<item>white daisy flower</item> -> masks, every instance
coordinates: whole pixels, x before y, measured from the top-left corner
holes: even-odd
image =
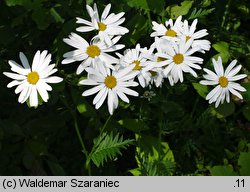
[[[182,20],[182,16],[179,16],[176,20],[174,24],[172,18],[165,22],[165,26],[162,24],[158,24],[158,23],[154,21],[152,22],[153,26],[152,29],[155,31],[149,36],[153,37],[157,37],[156,36],[165,38],[166,39],[172,41],[179,41],[179,36],[181,35],[180,31],[182,28],[183,22],[180,20]]]
[[[87,10],[91,18],[91,22],[88,21],[81,18],[77,17],[77,23],[83,24],[87,26],[83,26],[79,27],[76,30],[80,32],[86,32],[96,30],[98,30],[98,37],[103,41],[109,45],[113,44],[111,36],[112,37],[118,35],[123,35],[129,32],[127,28],[120,26],[125,20],[125,18],[123,17],[125,13],[123,12],[116,14],[113,13],[109,14],[111,6],[111,4],[108,4],[105,8],[100,19],[98,12],[96,4],[94,4],[94,9],[93,9],[88,5],[86,5]]]
[[[186,38],[182,38],[178,44],[176,42],[172,42],[171,45],[166,48],[164,53],[158,52],[160,53],[156,53],[157,58],[158,57],[163,59],[162,64],[166,63],[167,65],[164,70],[164,74],[167,76],[170,75],[173,79],[174,83],[177,83],[180,79],[180,82],[183,82],[183,72],[189,73],[193,75],[194,77],[198,77],[197,76],[196,72],[191,68],[200,69],[202,68],[196,64],[201,64],[203,63],[203,59],[198,57],[192,56],[191,55],[198,50],[196,49],[198,48],[191,48],[192,43],[192,39],[186,42]]]
[[[155,84],[156,87],[160,87],[162,84],[164,80],[164,78],[168,78],[170,85],[174,86],[174,82],[172,77],[170,73],[166,76],[163,72],[165,68],[171,61],[167,61],[166,58],[159,57],[154,53],[155,51],[158,53],[163,53],[167,52],[165,50],[169,48],[170,44],[169,43],[166,39],[162,39],[157,37],[156,36],[155,41],[151,46],[149,50],[145,52],[143,52],[144,57],[148,59],[149,73],[150,71],[151,77],[150,84]]]
[[[93,85],[94,87],[90,89],[83,92],[82,95],[87,96],[92,95],[97,93],[93,101],[96,109],[100,108],[107,96],[108,104],[108,109],[110,114],[112,115],[114,110],[118,107],[118,97],[125,102],[129,103],[129,99],[126,95],[138,96],[138,93],[127,87],[133,87],[138,86],[138,83],[133,81],[133,78],[137,75],[138,71],[133,71],[134,66],[132,65],[118,71],[112,70],[112,73],[109,68],[105,68],[102,64],[101,66],[95,69],[91,68],[86,69],[88,73],[88,78],[79,82],[79,84],[84,85]]]
[[[137,44],[135,48],[126,50],[124,56],[121,57],[120,61],[121,65],[126,67],[130,65],[132,65],[134,66],[133,70],[137,71],[139,72],[137,76],[139,82],[142,87],[146,87],[151,79],[151,75],[149,71],[150,70],[150,66],[148,66],[149,62],[148,64],[146,57],[145,59],[144,54],[147,50],[146,48],[141,49],[140,44]],[[134,65],[135,63],[135,66]]]
[[[33,59],[32,66],[30,67],[29,63],[25,55],[21,51],[19,55],[22,65],[22,66],[16,63],[15,61],[11,60],[8,62],[11,67],[11,70],[15,73],[5,72],[3,74],[10,78],[15,79],[6,86],[9,88],[16,86],[15,93],[18,94],[20,93],[18,100],[18,102],[23,103],[28,99],[31,107],[38,107],[38,93],[44,102],[47,102],[49,98],[48,91],[52,91],[52,87],[47,83],[60,83],[63,79],[59,77],[55,76],[49,76],[55,73],[58,70],[54,68],[56,64],[50,64],[51,60],[51,54],[46,54],[49,52],[45,51],[41,52],[37,51]]]
[[[212,71],[208,69],[204,68],[204,70],[207,74],[202,76],[207,80],[204,80],[200,81],[200,84],[207,85],[218,85],[206,96],[206,100],[210,100],[209,101],[210,104],[214,102],[215,102],[215,107],[218,107],[219,103],[223,104],[225,99],[229,104],[230,100],[230,92],[241,99],[243,99],[242,95],[238,92],[241,91],[246,91],[246,89],[239,84],[234,82],[235,81],[236,81],[244,78],[248,76],[246,74],[242,74],[236,75],[240,70],[242,66],[241,65],[235,66],[237,62],[237,60],[233,60],[226,69],[225,72],[222,63],[221,57],[218,57],[218,61],[217,62],[214,58],[212,59],[214,70],[215,68],[215,73]]]
[[[63,41],[69,45],[76,48],[76,50],[65,53],[63,56],[65,58],[62,62],[62,64],[68,64],[77,61],[82,61],[82,62],[78,67],[76,73],[76,74],[80,74],[81,73],[88,67],[95,67],[99,64],[104,62],[105,66],[109,68],[113,68],[112,64],[117,63],[118,59],[108,54],[109,52],[113,52],[121,49],[125,46],[121,44],[114,45],[119,41],[120,37],[122,36],[118,36],[112,39],[113,43],[113,45],[109,46],[105,43],[104,42],[97,39],[93,40],[93,42],[89,44],[85,39],[78,35],[72,32],[69,38],[64,38]]]
[[[186,19],[184,22],[183,26],[183,30],[180,30],[181,34],[185,36],[187,42],[190,39],[194,40],[193,41],[192,47],[198,47],[200,52],[205,53],[205,51],[209,51],[211,46],[210,45],[211,43],[207,40],[203,40],[199,38],[201,38],[207,35],[208,35],[207,30],[205,29],[200,30],[196,32],[195,33],[197,22],[199,21],[196,19],[192,22],[191,26],[188,25],[188,21]]]

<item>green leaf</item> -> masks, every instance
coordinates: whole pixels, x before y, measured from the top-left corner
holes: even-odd
[[[163,11],[164,11],[165,4],[165,0],[156,0],[158,1],[152,0],[147,0],[148,5],[150,8],[150,10],[154,12],[159,14]]]
[[[242,111],[245,118],[249,121],[250,121],[250,103],[246,104],[248,105],[244,105],[243,110],[244,111]]]
[[[127,4],[131,7],[136,8],[140,8],[145,10],[149,10],[149,8],[147,0],[127,0]]]
[[[242,97],[243,95],[244,100],[246,100],[250,101],[250,83],[248,82],[246,83],[241,83],[241,85],[247,90],[244,92],[242,92]]]
[[[231,165],[224,165],[222,166],[216,166],[209,168],[208,168],[212,176],[235,176],[237,175],[236,172],[235,173]]]
[[[193,86],[197,92],[201,97],[205,98],[207,94],[209,91],[208,86],[197,83],[192,83]]]
[[[123,119],[117,122],[119,123],[119,124],[128,129],[134,132],[138,132],[149,129],[145,124],[144,122],[137,119]]]
[[[49,10],[43,9],[45,8],[42,8],[34,10],[33,15],[32,13],[32,18],[35,23],[36,23],[38,28],[41,30],[45,30],[50,25],[51,21],[51,16],[48,11]]]
[[[54,176],[64,176],[66,175],[62,167],[57,163],[47,160],[48,161],[46,161],[51,171]]]
[[[218,56],[221,56],[223,63],[225,63],[229,60],[230,56],[229,50],[229,46],[227,42],[220,41],[220,42],[213,44],[212,47],[218,52],[220,53],[214,56],[214,57],[217,61]]]
[[[26,0],[5,0],[7,6],[11,6],[22,5],[26,2],[28,1]]]
[[[90,157],[94,164],[98,167],[100,167],[100,165],[102,165],[110,159],[112,160],[116,158],[118,155],[122,155],[121,154],[120,150],[123,148],[124,149],[126,149],[128,145],[132,144],[133,140],[128,139],[124,141],[122,136],[120,137],[118,133],[116,136],[113,136],[113,133],[109,134],[105,133],[101,134],[98,138],[94,140],[94,144]]]
[[[80,103],[82,104],[77,105],[77,108],[78,112],[82,114],[83,113],[87,112],[87,109],[85,104],[84,103]]]
[[[235,104],[231,102],[232,103],[225,103],[218,106],[218,108],[215,108],[215,111],[220,115],[222,115],[222,117],[226,117],[232,115],[235,111]]]
[[[52,15],[56,22],[63,23],[64,23],[64,20],[58,12],[57,12],[55,8],[51,8],[50,10],[50,14]]]
[[[250,176],[250,152],[241,152],[238,160],[238,164],[240,167],[240,175],[243,176]]]
[[[167,7],[167,12],[171,15],[169,16],[173,19],[177,19],[176,18],[181,15],[186,15],[189,11],[192,6],[193,2],[194,1],[186,1],[182,2],[180,6],[178,5],[174,5]]]
[[[194,8],[189,17],[188,16],[188,20],[196,19],[197,18],[201,18],[205,16],[210,14],[211,13],[215,10],[215,8],[207,9],[200,9]]]

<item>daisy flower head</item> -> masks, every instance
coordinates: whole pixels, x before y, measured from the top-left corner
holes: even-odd
[[[100,18],[97,7],[95,3],[93,8],[86,4],[86,8],[90,17],[91,17],[91,22],[81,18],[77,17],[77,21],[76,23],[84,24],[85,26],[78,27],[76,30],[80,32],[87,32],[95,30],[99,31],[98,32],[98,38],[100,38],[102,42],[103,41],[109,45],[113,45],[112,38],[114,36],[119,35],[123,35],[129,32],[127,28],[120,26],[125,20],[125,18],[123,17],[125,13],[123,12],[117,14],[111,13],[109,14],[111,8],[111,4],[108,4],[105,8]]]
[[[150,71],[151,77],[150,84],[155,84],[156,87],[160,87],[162,84],[164,80],[164,78],[168,78],[170,85],[174,85],[173,79],[170,74],[165,75],[163,72],[165,68],[171,61],[161,57],[156,56],[155,52],[159,54],[160,53],[165,53],[166,51],[171,45],[166,39],[162,39],[157,37],[155,37],[155,41],[151,46],[149,50],[145,52],[143,52],[144,56],[148,59],[148,66],[150,66],[149,73]]]
[[[138,71],[137,77],[139,82],[142,87],[146,87],[148,85],[151,78],[151,76],[150,71],[149,73],[150,67],[148,61],[146,57],[144,57],[145,53],[147,50],[146,48],[142,48],[141,49],[140,44],[137,44],[135,48],[126,50],[124,56],[123,55],[120,59],[120,64],[125,67],[132,65],[134,66],[133,69],[134,71]]]
[[[96,109],[100,108],[104,102],[107,97],[108,109],[110,114],[112,115],[114,110],[118,107],[118,97],[125,102],[129,103],[129,98],[125,95],[138,96],[138,93],[127,87],[133,87],[138,86],[138,83],[133,81],[134,77],[137,75],[138,71],[133,71],[133,66],[132,65],[117,71],[112,69],[106,68],[102,65],[96,69],[90,68],[86,69],[88,73],[88,78],[79,82],[80,85],[90,85],[94,87],[83,92],[81,96],[87,96],[91,95],[96,94],[95,99],[94,97],[93,103]]]
[[[78,35],[72,32],[69,38],[64,38],[63,41],[69,45],[77,49],[64,54],[63,57],[65,58],[62,62],[62,64],[67,64],[78,61],[82,61],[80,65],[79,65],[77,69],[76,74],[80,74],[81,73],[88,67],[95,67],[101,63],[102,64],[104,63],[106,67],[111,68],[113,68],[112,64],[117,63],[118,59],[108,54],[109,52],[113,52],[121,49],[125,46],[121,44],[116,44],[122,36],[117,36],[112,39],[113,43],[113,45],[109,46],[105,43],[96,38],[90,43],[88,43],[85,39]]]
[[[202,76],[206,79],[201,81],[200,80],[200,84],[207,85],[216,85],[216,87],[206,96],[206,100],[210,100],[209,101],[210,104],[214,102],[215,102],[215,107],[218,107],[220,103],[223,104],[225,100],[225,98],[228,103],[230,102],[230,93],[231,93],[241,99],[243,99],[242,95],[238,92],[241,91],[246,91],[246,89],[240,85],[241,84],[234,82],[236,81],[244,78],[248,76],[245,74],[240,74],[236,75],[240,70],[242,66],[240,65],[236,66],[237,60],[233,60],[226,69],[224,72],[224,70],[221,57],[218,57],[218,60],[212,59],[213,65],[215,72],[212,71],[208,69],[204,68],[204,72],[208,73]]]
[[[170,19],[165,22],[165,26],[162,24],[158,24],[157,22],[153,21],[152,23],[153,27],[152,27],[154,31],[150,36],[152,37],[156,37],[156,36],[164,38],[171,41],[179,41],[179,36],[181,35],[180,31],[182,28],[183,23],[182,20],[182,16],[179,16],[174,23],[172,19]]]
[[[183,82],[183,72],[192,74],[194,77],[198,77],[197,76],[196,72],[192,69],[201,69],[201,67],[197,64],[201,64],[203,63],[203,59],[195,56],[192,56],[193,53],[197,51],[197,48],[193,48],[191,47],[192,43],[192,40],[186,42],[186,38],[181,38],[180,42],[179,43],[175,42],[171,42],[171,46],[168,46],[164,53],[160,52],[156,53],[157,57],[161,58],[162,62],[164,62],[168,65],[164,68],[164,73],[168,78],[168,76],[172,78],[175,84],[176,83],[180,80],[180,82]]]
[[[19,55],[22,65],[20,65],[13,60],[9,60],[9,64],[13,72],[4,72],[3,74],[12,79],[14,79],[6,86],[9,88],[16,86],[15,93],[18,94],[20,93],[18,100],[19,103],[24,103],[28,98],[31,107],[37,107],[39,102],[38,101],[38,93],[44,102],[47,102],[49,98],[48,91],[52,91],[52,87],[47,83],[60,83],[63,79],[59,77],[50,75],[54,74],[58,70],[54,68],[56,64],[50,64],[51,60],[51,54],[48,54],[48,51],[42,51],[44,52],[37,51],[33,59],[32,66],[30,67],[29,63],[25,55],[21,51]]]
[[[187,42],[189,39],[193,40],[192,47],[198,47],[200,52],[205,53],[205,51],[209,51],[211,46],[209,45],[211,44],[208,40],[200,39],[208,34],[206,29],[198,30],[200,31],[195,32],[197,23],[199,21],[196,19],[192,22],[191,26],[188,25],[188,21],[186,19],[183,24],[183,29],[181,30],[180,31],[183,36],[185,36]]]

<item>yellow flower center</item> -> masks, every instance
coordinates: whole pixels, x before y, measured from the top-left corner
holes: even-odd
[[[186,43],[191,37],[190,36],[186,36]]]
[[[157,72],[151,70],[149,71],[153,78],[154,77],[157,75]]]
[[[110,89],[114,88],[117,84],[117,80],[116,79],[114,76],[107,76],[105,79],[104,84],[105,82],[106,87],[108,87]]]
[[[173,60],[175,63],[176,64],[181,64],[183,62],[184,58],[183,54],[177,53],[179,54],[177,54],[173,56]]]
[[[157,62],[165,61],[167,59],[162,57],[157,57]]]
[[[107,27],[104,23],[100,22],[98,22],[99,31],[105,31]]]
[[[30,72],[27,76],[27,80],[30,84],[34,85],[38,82],[39,78],[39,74],[38,73],[34,71],[35,72]]]
[[[228,79],[226,77],[222,76],[219,78],[219,82],[220,86],[224,88],[225,87],[227,87],[228,83]]]
[[[94,58],[95,58],[95,57],[100,55],[100,51],[101,52],[99,47],[95,45],[91,45],[87,47],[86,53],[87,53],[89,57]]]
[[[174,30],[170,29],[171,30],[167,30],[165,33],[165,36],[176,37],[177,35],[177,34]]]
[[[132,69],[135,70],[141,70],[142,68],[142,66],[140,66],[140,61],[139,60],[135,60],[131,63],[136,64],[134,68]]]

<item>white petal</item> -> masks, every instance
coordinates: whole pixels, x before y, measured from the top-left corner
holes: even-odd
[[[95,106],[96,109],[99,109],[105,100],[107,96],[108,92],[108,89],[107,88],[103,88],[105,91],[103,95],[100,99]]]
[[[128,95],[136,96],[136,98],[139,94],[135,91],[125,87],[120,87],[120,90],[119,91],[123,92]]]
[[[100,99],[104,96],[105,92],[106,89],[101,89],[95,97],[93,101],[93,103],[94,105],[98,103]]]
[[[59,77],[55,76],[50,76],[52,77],[49,77],[43,80],[47,83],[58,83],[62,81],[63,81],[63,79]]]
[[[220,85],[217,85],[213,90],[209,92],[210,93],[206,96],[206,100],[208,100],[214,96],[216,93],[217,95],[217,92],[221,89]]]
[[[22,80],[26,79],[26,76],[17,74],[16,73],[4,72],[3,74],[10,78],[17,80]]]
[[[13,87],[14,86],[19,85],[25,81],[20,81],[14,80],[10,82],[7,86],[9,88]]]
[[[239,74],[241,75],[231,76],[233,77],[228,77],[228,80],[231,81],[236,81],[244,78],[248,76],[245,74]]]
[[[92,95],[96,93],[101,90],[101,89],[105,87],[104,84],[103,84],[96,86],[83,92],[82,95],[83,96],[87,96]]]
[[[31,89],[30,100],[30,106],[35,107],[39,106],[38,105],[38,98],[36,86],[33,86],[31,87],[32,91]]]
[[[21,61],[24,68],[26,69],[30,69],[30,66],[26,56],[21,52],[20,51],[19,56]]]
[[[44,87],[42,83],[38,83],[37,85],[37,89],[40,95],[44,102],[47,102],[49,98],[48,93]]]
[[[241,99],[243,99],[242,95],[237,91],[234,89],[230,87],[228,87],[229,91],[236,96]]]
[[[114,110],[114,98],[112,90],[109,89],[108,92],[108,109],[110,114],[112,115]]]
[[[122,92],[118,90],[117,91],[116,93],[118,94],[118,95],[124,102],[129,103],[129,100],[127,96]]]
[[[40,51],[37,51],[33,59],[32,66],[32,71],[36,71],[40,61]]]
[[[233,69],[237,62],[237,60],[233,60],[229,65],[226,70],[225,72],[225,76],[228,76],[228,73]]]
[[[199,82],[201,83],[199,84],[206,85],[214,85],[218,84],[218,82],[212,81],[203,80]]]

